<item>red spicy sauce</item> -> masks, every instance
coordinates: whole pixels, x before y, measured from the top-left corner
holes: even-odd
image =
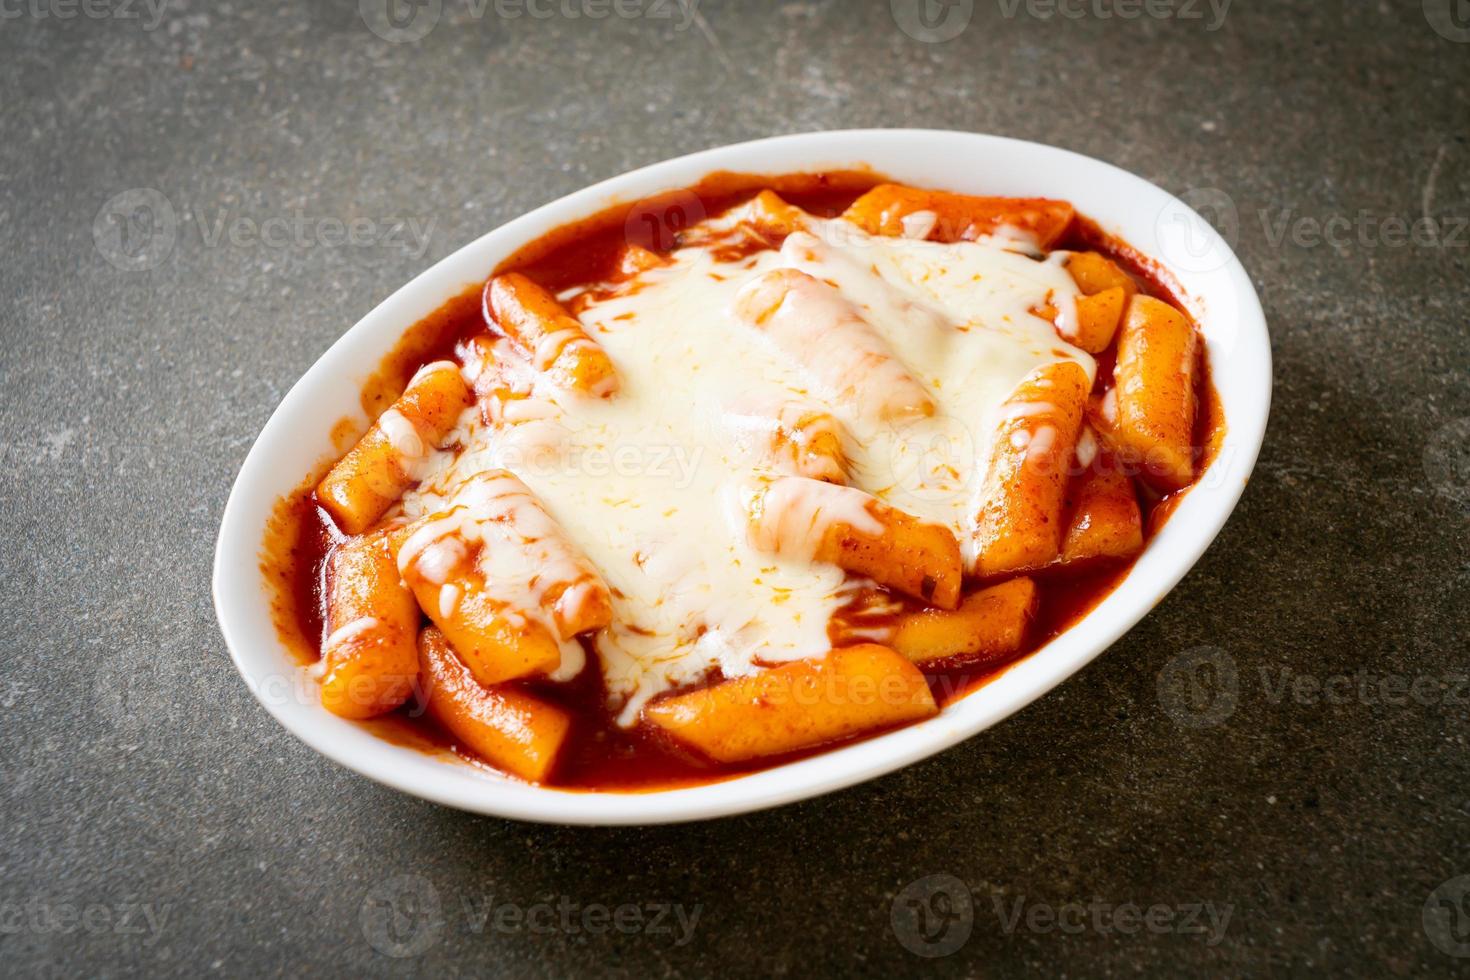
[[[883,178],[863,171],[768,177],[718,173],[690,189],[618,206],[558,229],[518,250],[491,273],[519,270],[554,292],[613,280],[619,249],[629,241],[659,253],[676,249],[682,229],[733,207],[769,187],[790,203],[818,216],[833,217]],[[551,785],[566,790],[658,791],[724,780],[828,751],[834,744],[736,766],[714,764],[684,750],[644,726],[628,730],[616,726],[595,652],[584,638],[590,665],[568,684],[526,683],[525,688],[568,709],[576,720]],[[318,660],[324,633],[326,585],[332,549],[345,538],[315,501],[315,485],[335,459],[328,459],[297,490],[278,501],[264,539],[261,568],[274,594],[273,617],[281,640],[306,664]],[[1035,574],[1042,598],[1027,652],[1009,659],[925,673],[937,701],[944,706],[968,695],[1081,620],[1125,579],[1132,562],[1114,562],[1076,569],[1055,569]],[[459,344],[490,329],[482,303],[483,284],[478,282],[408,329],[363,388],[362,406],[373,419],[395,400],[420,365],[452,356]],[[1149,259],[1080,216],[1052,248],[1101,251],[1130,273],[1142,291],[1184,309],[1163,271]],[[362,724],[389,741],[429,752],[452,753],[475,765],[485,765],[429,717],[415,699],[391,714]],[[1217,453],[1226,427],[1205,359],[1197,384],[1196,443],[1201,473]],[[1163,497],[1142,494],[1145,538],[1152,539],[1189,487]],[[1097,356],[1098,394],[1112,385],[1113,348]],[[358,432],[344,419],[333,430],[339,454],[349,448]],[[848,741],[860,741],[884,733],[879,730]],[[722,679],[713,672],[706,684]]]

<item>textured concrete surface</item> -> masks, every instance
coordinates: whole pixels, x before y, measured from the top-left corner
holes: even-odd
[[[433,0],[391,31],[373,3],[8,1],[0,4],[0,455],[0,596],[0,962],[13,974],[121,974],[880,975],[929,967],[943,975],[1453,974],[1470,968],[1470,662],[1470,417],[1466,317],[1470,294],[1470,21],[1448,0],[1229,4],[1063,4],[1074,19],[1027,0],[932,3],[927,34],[913,2],[700,3],[691,21],[675,2],[515,4]],[[425,265],[526,208],[636,165],[730,141],[804,129],[886,125],[952,127],[1048,141],[1108,159],[1201,202],[1232,234],[1267,307],[1276,359],[1275,415],[1260,466],[1234,519],[1187,580],[1111,652],[1053,694],[987,734],[905,772],[801,806],[703,825],[610,831],[559,829],[470,817],[396,794],[327,763],[276,726],[233,673],[207,593],[214,534],[236,468],[283,392],[342,331]]]

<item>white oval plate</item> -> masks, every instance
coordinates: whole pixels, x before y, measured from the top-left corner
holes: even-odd
[[[837,790],[921,760],[989,727],[1035,700],[1088,663],[1142,618],[1179,581],[1207,548],[1232,511],[1254,466],[1266,426],[1271,390],[1270,342],[1258,297],[1227,243],[1188,206],[1149,182],[1108,164],[1058,148],[992,136],[929,130],[857,130],[783,136],[710,150],[649,166],[574,193],[496,229],[441,261],[388,298],[336,342],[288,393],[247,456],[224,511],[212,586],[221,630],[239,671],[263,705],[280,723],[326,757],[395,789],[456,808],[517,819],[570,824],[647,824],[702,819],[761,809]],[[392,744],[323,710],[310,680],[277,638],[259,562],[266,523],[275,502],[332,452],[331,426],[345,415],[360,414],[359,388],[408,327],[468,286],[480,282],[515,249],[553,229],[615,205],[694,184],[713,171],[779,174],[865,167],[910,185],[979,194],[1069,199],[1084,214],[1164,266],[1200,323],[1229,430],[1219,455],[1117,589],[1073,628],[930,720],[777,768],[696,788],[640,793],[573,792],[522,784],[448,758]]]

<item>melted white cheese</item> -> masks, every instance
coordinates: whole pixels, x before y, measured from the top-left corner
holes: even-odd
[[[1014,236],[951,244],[868,236],[846,222],[811,220],[809,233],[792,234],[782,248],[724,261],[704,247],[676,251],[670,264],[641,272],[631,283],[593,296],[578,315],[587,333],[610,354],[622,386],[610,399],[581,397],[537,380],[530,398],[494,406],[488,428],[472,408],[461,421],[464,449],[403,500],[407,517],[443,510],[461,484],[487,469],[506,468],[521,478],[612,589],[613,625],[594,636],[609,692],[621,702],[620,723],[633,724],[647,699],[718,670],[731,677],[750,674],[765,665],[820,655],[829,648],[827,623],[857,585],[835,566],[756,551],[763,528],[751,528],[742,500],[755,478],[780,475],[779,453],[753,453],[740,427],[749,407],[795,403],[830,413],[842,430],[849,483],[915,516],[947,526],[968,543],[994,431],[1009,393],[1034,368],[1067,358],[1093,376],[1093,358],[1059,339],[1053,324],[1031,312],[1050,303],[1064,328],[1071,322],[1076,287],[1057,255],[1041,262],[1017,251]],[[778,269],[796,269],[835,287],[880,344],[926,392],[936,408],[931,416],[894,420],[863,408],[864,399],[834,400],[829,367],[852,352],[830,348],[834,333],[809,324],[813,346],[800,350],[776,343],[733,311],[741,288]]]
[[[479,472],[460,481],[452,499],[402,543],[398,556],[399,567],[439,586],[439,615],[451,616],[461,597],[461,590],[452,580],[452,571],[465,558],[468,544],[478,551],[478,568],[488,594],[505,607],[504,614],[513,621],[521,617],[536,622],[560,644],[561,664],[550,676],[552,680],[569,680],[581,671],[586,657],[573,629],[561,625],[576,620],[583,605],[601,589],[596,570],[589,566],[521,480],[503,471]]]

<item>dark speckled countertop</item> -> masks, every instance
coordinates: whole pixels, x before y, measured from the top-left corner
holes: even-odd
[[[0,455],[0,597],[0,962],[14,975],[468,974],[518,976],[888,975],[924,968],[946,975],[1443,975],[1470,971],[1470,548],[1470,262],[1470,12],[1462,0],[1062,0],[941,0],[750,2],[616,0],[339,0],[315,3],[183,0],[0,1]],[[688,150],[807,129],[899,125],[963,129],[1051,142],[1111,161],[1212,207],[1261,293],[1273,334],[1276,408],[1259,466],[1232,521],[1193,572],[1128,637],[1054,693],[982,736],[903,772],[812,802],[707,824],[622,830],[563,829],[468,816],[391,792],[323,760],[270,720],[235,674],[216,626],[207,584],[220,512],[243,456],[284,392],[345,328],[425,266],[514,215],[596,180]]]

